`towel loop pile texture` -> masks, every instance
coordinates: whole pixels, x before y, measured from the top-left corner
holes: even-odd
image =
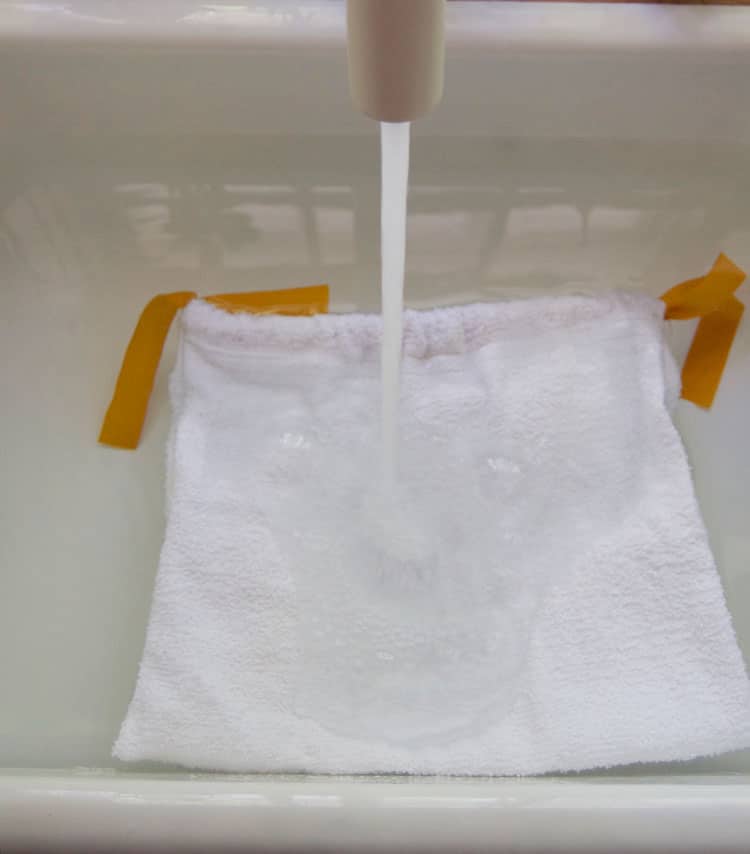
[[[135,692],[113,752],[123,760],[155,760],[208,769],[350,773],[524,774],[709,755],[750,744],[750,689],[692,486],[686,454],[670,415],[680,391],[677,367],[663,342],[664,303],[644,296],[615,293],[600,296],[568,296],[405,312],[401,412],[402,466],[396,491],[384,490],[377,466],[380,318],[362,315],[273,316],[230,313],[197,299],[182,310],[178,361],[171,378],[173,421],[169,442],[167,523],[146,641]]]

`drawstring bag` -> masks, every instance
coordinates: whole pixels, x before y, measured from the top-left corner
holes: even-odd
[[[134,695],[114,748],[115,757],[229,771],[517,775],[711,755],[750,744],[750,688],[694,494],[686,454],[670,414],[681,390],[678,372],[664,341],[664,312],[706,317],[734,308],[731,288],[718,300],[716,284],[743,274],[722,261],[715,273],[657,300],[639,295],[565,296],[405,312],[396,473],[384,469],[379,438],[381,320],[376,316],[323,314],[325,299],[307,312],[294,295],[285,316],[230,305],[185,297],[181,301],[179,354],[171,379],[172,424],[167,457],[168,519],[146,641]],[[144,396],[132,394],[150,374],[168,323],[163,304],[132,343],[102,438],[112,444],[134,445],[145,409]],[[688,391],[711,399],[737,322],[713,317],[696,339]]]

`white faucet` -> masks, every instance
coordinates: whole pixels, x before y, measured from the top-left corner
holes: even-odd
[[[441,100],[443,88],[445,0],[347,0],[347,15],[349,76],[352,100],[361,112],[381,122],[409,122],[430,111]]]

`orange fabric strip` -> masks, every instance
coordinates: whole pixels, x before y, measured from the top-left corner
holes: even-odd
[[[134,449],[138,446],[156,373],[167,335],[176,312],[197,296],[192,292],[176,292],[156,296],[147,304],[140,317],[126,351],[111,402],[104,419],[98,442],[124,449]],[[218,295],[206,298],[207,302],[230,312],[275,313],[290,315],[308,315],[327,312],[329,291],[327,285],[319,285],[275,291]]]
[[[745,306],[733,294],[745,279],[745,272],[724,255],[720,254],[709,272],[704,276],[681,283],[664,293],[661,298],[666,304],[665,319],[676,319],[701,318],[682,370],[682,398],[706,408],[712,405]]]
[[[110,405],[105,416],[98,442],[126,449],[135,449],[138,444],[154,380],[166,337],[176,312],[197,296],[192,292],[175,292],[156,296],[145,307],[139,319],[126,351]]]
[[[287,315],[310,315],[328,312],[329,289],[327,285],[312,286],[275,291],[221,294],[205,297],[205,301],[232,313],[248,312],[257,313],[271,313]]]
[[[735,335],[744,311],[744,306],[736,297],[731,296],[720,309],[709,314],[702,318],[696,331],[682,370],[682,397],[704,408],[710,408],[714,400]]]
[[[718,257],[710,271],[704,276],[681,283],[666,291],[660,298],[666,303],[665,319],[686,319],[705,316],[711,312],[720,309],[724,303],[732,297],[735,291],[742,283],[746,276],[745,272],[722,253]]]

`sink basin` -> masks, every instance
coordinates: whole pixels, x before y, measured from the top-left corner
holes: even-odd
[[[223,850],[746,851],[750,837],[750,750],[676,765],[638,766],[575,776],[525,779],[342,778],[196,775],[173,768],[118,765],[109,752],[134,687],[163,529],[163,481],[171,343],[161,364],[141,446],[134,454],[104,448],[95,441],[127,341],[142,306],[157,292],[190,289],[205,294],[328,282],[334,311],[379,310],[378,126],[352,111],[347,92],[343,4],[335,2],[66,1],[0,4],[0,102],[4,119],[0,147],[0,374],[5,404],[0,426],[0,649],[0,850]],[[451,2],[445,100],[437,112],[413,129],[406,303],[414,307],[618,287],[659,294],[680,280],[704,273],[721,250],[750,272],[750,8],[587,5]],[[681,401],[677,415],[740,645],[750,658],[750,323],[744,318],[713,409],[707,412]],[[673,321],[668,334],[678,359],[687,351],[694,324]]]

